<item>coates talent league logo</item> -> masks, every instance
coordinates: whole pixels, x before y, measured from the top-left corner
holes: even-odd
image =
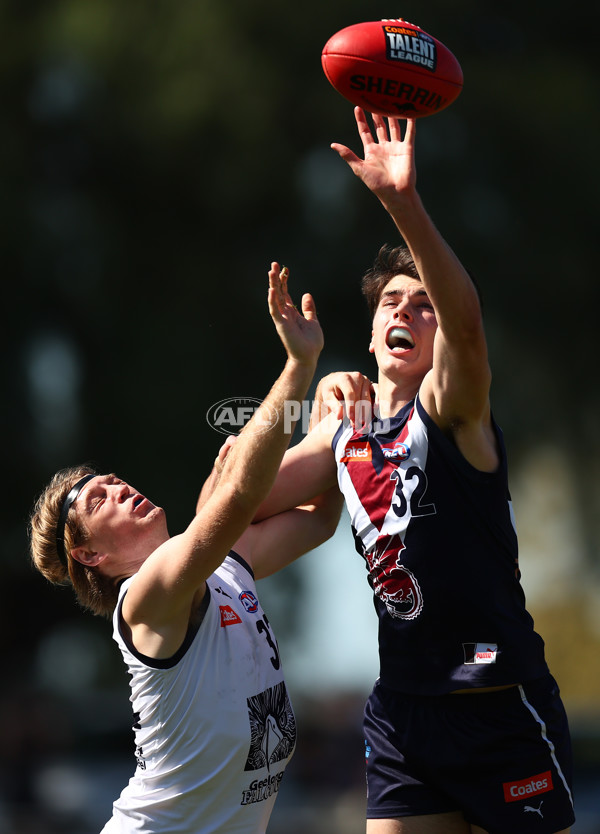
[[[432,72],[436,72],[437,62],[437,52],[435,42],[427,33],[404,26],[400,23],[392,25],[388,24],[383,27],[386,40],[386,57],[389,61],[413,64],[424,68]]]

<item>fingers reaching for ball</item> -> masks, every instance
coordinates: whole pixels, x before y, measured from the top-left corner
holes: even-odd
[[[289,270],[285,267],[281,267],[277,262],[273,262],[269,271],[269,293],[268,300],[270,313],[280,338],[290,358],[303,363],[310,364],[315,363],[323,347],[323,334],[317,316],[313,296],[306,292],[302,297],[300,311],[294,304],[288,289]]]

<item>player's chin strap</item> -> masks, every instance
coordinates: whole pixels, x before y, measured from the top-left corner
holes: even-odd
[[[66,568],[68,564],[67,552],[66,552],[64,536],[66,522],[69,511],[72,505],[85,485],[89,481],[97,475],[93,473],[86,475],[78,481],[74,485],[69,492],[63,502],[56,528],[56,542],[58,555],[62,563]]]

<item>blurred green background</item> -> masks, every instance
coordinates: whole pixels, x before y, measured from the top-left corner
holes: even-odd
[[[332,33],[351,23],[400,15],[444,41],[463,64],[465,89],[450,109],[418,123],[417,160],[420,191],[439,229],[482,285],[493,372],[493,411],[507,435],[525,591],[571,717],[575,744],[580,834],[600,831],[600,526],[597,231],[599,78],[596,65],[598,14],[594,5],[485,3],[406,0],[405,4],[332,0],[287,6],[271,1],[1,0],[0,204],[4,285],[2,448],[3,467],[1,623],[5,641],[0,717],[0,834],[92,834],[100,829],[134,765],[127,681],[107,623],[79,611],[69,591],[52,589],[27,563],[26,521],[33,498],[57,468],[87,460],[118,473],[167,509],[172,534],[185,527],[222,438],[205,423],[209,406],[226,397],[264,397],[284,358],[266,309],[266,271],[274,258],[290,266],[294,296],[313,291],[327,340],[318,374],[341,368],[375,373],[367,348],[370,329],[358,282],[382,242],[397,240],[390,220],[328,145],[335,140],[359,149],[351,107],[327,82],[320,67],[320,51]],[[361,724],[362,705],[377,672],[375,626],[368,588],[344,521],[333,542],[263,585],[260,595],[278,634],[299,722],[299,744],[276,807],[270,831],[363,832],[364,800]]]

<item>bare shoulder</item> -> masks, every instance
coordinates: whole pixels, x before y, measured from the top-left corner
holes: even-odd
[[[211,526],[208,522],[211,517],[207,508],[203,508],[185,531],[170,538],[149,555],[133,578],[123,601],[122,612],[123,618],[132,628],[142,625],[158,632],[173,627],[186,627],[194,604],[198,604],[205,591],[205,581],[214,569],[213,562],[219,565],[227,551],[213,547],[210,540]],[[188,576],[198,563],[203,569]],[[207,517],[206,524],[201,522]]]
[[[199,610],[206,593],[205,582],[198,588],[186,607],[171,608],[167,614],[160,606],[150,607],[145,604],[145,592],[147,585],[142,571],[142,576],[136,575],[123,599],[120,624],[124,636],[134,649],[147,657],[155,659],[168,659],[176,653],[184,641],[195,612]]]
[[[500,456],[497,438],[492,423],[489,401],[485,402],[480,413],[462,413],[458,410],[440,410],[431,380],[433,375],[428,374],[423,381],[419,393],[419,399],[425,411],[446,436],[450,437],[465,459],[475,468],[484,472],[494,472],[499,466]]]

